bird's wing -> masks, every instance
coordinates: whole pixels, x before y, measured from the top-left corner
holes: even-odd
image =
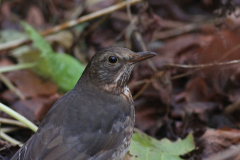
[[[126,120],[129,120],[125,113],[113,106],[114,110],[110,113],[106,112],[106,110],[112,107],[108,103],[104,102],[104,98],[102,97],[97,101],[93,100],[90,102],[84,100],[84,95],[82,98],[71,95],[71,99],[62,101],[64,97],[57,102],[49,112],[36,133],[14,156],[11,160],[63,160],[68,159],[75,160],[106,160],[111,158],[112,154],[120,144],[124,141],[126,125],[125,126]],[[69,108],[69,105],[79,104],[78,100],[81,101],[83,106],[92,105],[97,105],[95,113],[92,107],[86,108],[81,108],[82,110],[71,108]],[[122,105],[117,100],[114,105]],[[103,104],[106,106],[101,106]],[[92,112],[97,114],[90,113]]]
[[[59,135],[54,134],[54,129],[50,129],[43,133],[38,133],[33,136],[18,152],[12,159],[27,160],[64,160],[68,159],[75,160],[93,160],[98,159],[105,160],[110,159],[112,154],[115,150],[111,150],[115,148],[122,142],[124,138],[123,132],[118,134],[114,134],[94,133],[82,135],[81,137],[70,137],[64,139],[63,135],[60,135],[60,132],[56,133]]]

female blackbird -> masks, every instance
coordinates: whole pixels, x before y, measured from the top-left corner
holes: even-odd
[[[111,47],[100,51],[93,56],[75,87],[64,95],[55,103],[41,123],[37,131],[12,158],[12,160],[122,160],[130,144],[132,136],[134,124],[134,106],[132,96],[127,85],[131,72],[137,62],[147,59],[156,55],[156,53],[150,52],[143,52],[135,53],[125,48],[115,47]]]

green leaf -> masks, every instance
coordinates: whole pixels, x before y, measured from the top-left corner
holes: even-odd
[[[173,142],[167,139],[163,139],[160,141],[147,135],[134,133],[133,136],[129,151],[132,156],[131,159],[134,160],[182,160],[179,156],[187,153],[191,151],[195,148],[193,136],[194,135],[190,134],[183,140],[179,139],[177,141]]]
[[[75,85],[80,77],[85,68],[85,66],[81,65],[77,60],[66,54],[57,54],[54,58],[54,59],[56,62],[57,63],[52,63],[54,69],[56,69],[54,72],[54,76],[52,76],[52,80],[57,83],[58,86],[64,91],[68,91],[72,89]]]
[[[28,24],[24,22],[22,22],[23,25],[25,29],[29,34],[30,39],[33,41],[33,46],[38,49],[41,53],[36,53],[36,50],[34,55],[30,56],[31,52],[28,52],[27,55],[21,54],[20,58],[19,56],[21,62],[28,62],[31,60],[38,61],[38,64],[34,67],[32,69],[35,73],[46,78],[49,78],[59,86],[60,91],[61,91],[65,92],[70,90],[74,87],[85,68],[85,66],[83,65],[78,61],[72,57],[66,54],[61,53],[55,53],[51,47],[39,33],[32,27]]]
[[[50,54],[54,54],[54,52],[49,44],[45,40],[33,27],[28,24],[24,22],[22,22],[22,24],[24,28],[28,33],[30,38],[33,42],[33,46],[37,48],[41,51],[41,54],[43,57],[50,56]]]

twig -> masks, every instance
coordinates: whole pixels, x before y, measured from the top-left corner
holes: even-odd
[[[98,20],[93,24],[79,36],[75,42],[76,43],[78,44],[80,39],[83,37],[86,37],[88,35],[94,30],[98,27],[99,27],[100,24],[106,20],[108,16],[106,16],[102,17],[102,18]]]
[[[222,60],[226,57],[231,54],[235,51],[240,48],[240,44],[237,45],[229,50],[223,54],[223,56],[216,60],[215,63],[215,64]],[[170,79],[173,79],[171,80],[183,77],[191,74],[200,70],[200,68],[197,69],[193,71],[188,73],[184,73],[179,75],[174,76]]]
[[[214,155],[209,158],[203,159],[206,160],[223,160],[233,158],[231,157],[239,155],[240,149],[240,144],[238,144],[238,145],[233,148],[233,147],[225,151],[218,153]]]
[[[132,34],[131,36],[135,38],[138,43],[139,44],[135,44],[135,46],[139,45],[139,50],[147,52],[147,48],[143,40],[143,38],[140,32],[136,30],[134,31],[133,29],[132,33]],[[155,73],[157,72],[157,68],[156,67],[151,60],[152,59],[147,59],[148,64],[150,67],[154,72]],[[132,25],[134,25],[134,27],[132,28],[136,28],[136,27],[133,23]]]
[[[30,40],[29,38],[23,38],[21,39],[20,39],[4,43],[0,44],[0,51],[8,49],[13,49],[24,44],[28,43]]]
[[[224,109],[223,113],[226,114],[230,114],[234,112],[235,110],[239,109],[240,101],[240,97],[237,101],[232,104],[229,105]]]
[[[226,62],[215,63],[217,62],[204,64],[196,65],[188,65],[172,64],[164,64],[163,67],[174,67],[185,68],[189,69],[194,68],[204,68],[214,66],[228,65],[233,64],[240,63],[240,60],[235,60]],[[149,86],[152,81],[154,77],[160,73],[162,72],[160,71],[161,72],[157,72],[154,76],[153,75],[150,79],[136,95],[134,95],[133,99],[135,99]],[[176,77],[175,78],[176,80]]]
[[[17,89],[4,75],[0,73],[0,78],[5,85],[18,96],[21,100],[25,99],[24,95],[20,92],[21,91]]]
[[[164,31],[159,32],[154,34],[153,38],[154,40],[159,39],[164,39],[180,35],[191,31],[199,29],[201,27],[197,24],[189,24],[178,28]]]
[[[17,145],[20,147],[24,146],[23,145],[22,143],[14,139],[6,134],[0,130],[0,137],[5,140],[12,144]]]
[[[44,36],[60,31],[77,25],[84,22],[109,14],[115,11],[123,8],[127,6],[128,3],[130,4],[128,5],[133,5],[142,1],[144,0],[130,0],[132,1],[128,2],[125,1],[115,5],[109,7],[89,14],[81,17],[76,20],[72,20],[68,22],[58,25],[52,28],[46,30],[41,33],[42,36]],[[0,45],[0,51],[8,49],[12,49],[22,45],[23,44],[30,42],[30,39],[19,39],[21,40],[12,41],[7,43],[1,44]]]
[[[138,93],[133,96],[133,98],[134,100],[141,95],[144,90],[146,90],[146,89],[151,83],[154,78],[154,76],[152,76],[149,81],[145,83],[145,84]]]
[[[132,20],[131,22],[132,19],[132,15],[131,10],[130,6],[131,8],[131,3],[130,5],[131,0],[127,0],[127,8],[126,6],[127,10],[127,14],[130,21],[132,24]]]
[[[138,93],[133,96],[134,101],[138,96],[140,96],[144,90],[146,90],[146,89],[156,77],[160,77],[164,74],[163,71],[159,71],[161,72],[158,72],[151,77],[145,84]]]
[[[235,60],[226,62],[221,62],[215,63],[217,62],[203,64],[197,65],[189,65],[173,64],[164,64],[163,67],[174,67],[185,68],[189,69],[194,68],[204,68],[214,66],[228,65],[240,63],[240,60]]]
[[[190,73],[186,73],[172,77],[171,79],[176,79],[193,73],[194,72],[198,71],[200,68],[205,68],[213,66],[229,65],[233,64],[240,63],[240,60],[235,60],[231,61],[218,63],[214,62],[215,63],[211,63],[196,65],[189,65],[173,64],[164,64],[163,67],[175,67],[191,69],[192,68],[197,68],[198,70],[196,70]],[[152,81],[154,76],[158,75],[162,71],[158,72],[153,76],[149,79],[151,80],[141,82],[141,84],[146,83],[140,91],[135,95],[134,95],[133,99],[135,99],[149,86]]]
[[[82,14],[86,7],[85,3],[84,5],[85,1],[81,1],[81,3],[72,10],[69,16],[69,19],[72,20],[78,18],[79,15]]]
[[[132,89],[140,85],[147,83],[149,80],[139,80],[141,81],[136,81],[136,82],[130,85],[129,86],[130,89]]]
[[[182,27],[188,25],[190,24],[188,23],[183,22],[179,21],[175,21],[171,20],[161,19],[161,28],[168,29],[170,29]],[[123,22],[128,23],[130,22],[128,21],[133,19],[129,18],[128,13],[122,12],[123,11],[119,11],[117,12],[116,12],[112,15],[110,16],[114,19],[120,20],[121,21],[125,21]]]
[[[38,127],[30,121],[15,111],[11,109],[5,105],[1,103],[0,104],[0,110],[1,110],[6,113],[9,114],[9,115],[23,123],[29,128],[35,132],[36,132]]]
[[[1,123],[7,124],[14,125],[22,127],[27,128],[27,126],[21,122],[18,121],[5,118],[0,118],[0,123]]]
[[[225,53],[224,53],[222,57],[220,57],[218,61],[219,61],[223,59],[235,51],[240,48],[240,44],[238,44],[238,45],[232,48]]]
[[[4,67],[0,67],[0,73],[8,72],[16,70],[25,69],[34,67],[37,63],[38,62],[35,62],[31,63],[26,63],[13,65]]]
[[[201,25],[199,24],[193,23],[195,24],[189,24],[182,26],[178,28],[173,29],[159,32],[154,34],[153,39],[154,40],[160,39],[164,39],[173,37],[181,35],[192,31],[199,30],[205,27],[207,25],[205,24]]]
[[[44,36],[52,33],[57,32],[64,29],[69,28],[84,22],[100,17],[104,15],[110,14],[111,13],[115,11],[123,8],[127,6],[128,3],[131,5],[133,5],[142,1],[144,0],[131,0],[130,2],[127,2],[125,1],[115,5],[113,5],[109,7],[95,12],[81,17],[76,20],[73,20],[62,24],[46,30],[47,31],[42,32],[43,37]]]
[[[195,70],[181,74],[176,75],[171,77],[171,81],[172,80],[184,77],[192,74],[200,70],[201,69],[197,69]]]

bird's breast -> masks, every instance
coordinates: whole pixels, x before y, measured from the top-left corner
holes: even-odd
[[[123,93],[119,95],[128,103],[132,105],[134,104],[132,96],[130,91],[128,87],[124,87],[123,92]]]

